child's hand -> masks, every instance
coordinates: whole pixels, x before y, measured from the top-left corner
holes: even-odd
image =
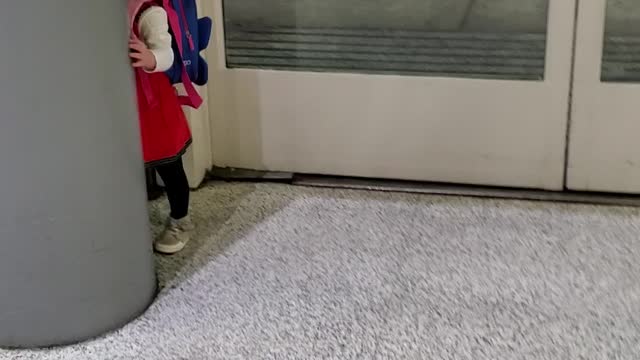
[[[132,66],[136,68],[142,68],[147,71],[152,71],[156,69],[157,65],[155,55],[148,48],[144,42],[138,39],[131,39],[129,43],[130,52],[129,56],[132,61]]]

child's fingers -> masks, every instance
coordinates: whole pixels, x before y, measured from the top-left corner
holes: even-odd
[[[133,52],[129,54],[130,58],[134,60],[141,60],[145,58],[144,54],[136,52]]]
[[[129,46],[130,50],[140,53],[146,50],[147,50],[146,46],[143,44],[134,43],[130,43]]]
[[[144,42],[138,39],[131,39],[129,42],[129,47],[131,51],[129,54],[129,56],[132,61],[132,66],[135,68],[147,67],[148,48]]]
[[[135,49],[136,51],[140,51],[144,50],[148,48],[146,44],[142,41],[137,39],[135,40],[130,40],[129,43],[129,48],[131,49]]]
[[[147,61],[144,59],[138,59],[133,61],[132,62],[132,66],[136,68],[139,67],[145,67],[145,68],[150,66],[148,61]]]

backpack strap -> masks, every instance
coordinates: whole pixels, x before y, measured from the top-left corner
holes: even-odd
[[[196,51],[195,46],[192,34],[191,35],[191,30],[189,27],[189,23],[187,19],[183,1],[182,0],[178,0],[179,9],[175,9],[180,12],[181,17],[183,25],[185,28],[185,34],[189,42],[189,47],[191,51]]]
[[[181,105],[189,106],[196,109],[202,105],[203,100],[195,88],[188,74],[184,65],[182,67],[182,82],[185,88],[187,95],[185,96],[179,96],[179,101]],[[175,38],[179,51],[180,61],[182,61],[183,55],[182,30],[181,32],[179,17],[175,10],[171,4],[171,0],[163,0],[163,6],[167,12],[169,23]],[[181,5],[183,3],[179,0]]]

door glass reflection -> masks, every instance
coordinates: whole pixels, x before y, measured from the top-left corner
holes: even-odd
[[[640,0],[607,0],[605,38],[603,59],[602,66],[602,81],[607,82],[640,82]]]
[[[227,65],[231,68],[255,68],[281,70],[365,73],[529,80],[540,80],[544,78],[548,0],[225,0],[224,4],[226,39]]]

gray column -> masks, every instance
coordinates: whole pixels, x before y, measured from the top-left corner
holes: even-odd
[[[0,347],[25,347],[64,344],[89,338],[123,325],[145,310],[154,295],[156,285],[146,206],[137,117],[135,111],[131,72],[127,61],[126,0],[95,1],[77,0],[56,1],[20,0],[3,3],[0,18],[0,242]]]

